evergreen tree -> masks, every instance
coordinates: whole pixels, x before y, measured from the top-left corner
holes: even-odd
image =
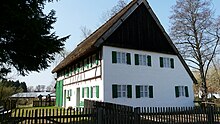
[[[55,11],[51,10],[49,14],[44,14],[43,11],[46,2],[51,2],[54,0],[2,0],[0,6],[0,79],[4,78],[11,71],[11,67],[14,67],[21,75],[25,75],[32,71],[39,71],[48,67],[51,62],[55,59],[54,56],[57,52],[58,53],[63,50],[64,43],[69,36],[64,37],[60,38],[56,36],[54,32],[50,32],[53,28],[52,24],[56,23]]]

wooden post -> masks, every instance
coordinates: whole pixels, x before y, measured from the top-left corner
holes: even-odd
[[[103,109],[101,108],[97,108],[97,124],[102,124],[103,120]]]
[[[38,109],[36,109],[35,112],[35,118],[34,123],[39,123],[37,121],[38,113]]]
[[[207,108],[207,112],[208,122],[210,124],[214,124],[214,112],[212,111],[214,111],[212,106],[208,106]]]
[[[139,117],[140,111],[140,107],[136,107],[135,109],[134,107],[134,123],[132,124],[140,124],[140,115]]]

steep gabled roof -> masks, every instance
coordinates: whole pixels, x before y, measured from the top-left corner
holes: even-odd
[[[194,82],[195,83],[197,82],[195,78],[187,65],[180,54],[168,35],[165,31],[161,24],[149,5],[146,0],[133,0],[124,8],[118,13],[114,16],[108,21],[99,28],[87,38],[78,45],[70,54],[53,69],[52,73],[62,70],[62,69],[78,59],[83,56],[87,54],[100,48],[109,36],[111,36],[122,24],[142,3],[142,5],[144,4],[151,16],[155,22],[157,26],[160,30],[164,36],[166,40],[165,42],[170,45],[170,47],[175,55],[177,55],[183,65],[190,76]]]

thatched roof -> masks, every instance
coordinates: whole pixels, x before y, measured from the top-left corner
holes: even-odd
[[[73,62],[74,61],[80,57],[98,48],[96,47],[98,46],[94,46],[94,45],[99,38],[115,23],[116,23],[124,13],[128,11],[128,9],[136,3],[137,3],[137,0],[134,0],[130,3],[118,13],[109,20],[99,28],[83,41],[71,52],[68,56],[55,67],[52,71],[52,73],[54,73],[62,69]]]
[[[149,5],[146,0],[133,0],[124,8],[114,16],[111,18],[104,24],[94,32],[77,46],[70,54],[53,69],[52,72],[53,73],[60,71],[70,64],[91,52],[97,50],[105,41],[123,22],[123,20],[126,20],[129,16],[139,5],[143,3],[144,4],[151,15],[160,29],[163,33],[167,40],[170,45],[175,52],[175,53],[178,57],[185,68],[189,75],[196,84],[197,82],[195,78],[187,65],[180,54],[168,35],[165,31],[161,24]]]

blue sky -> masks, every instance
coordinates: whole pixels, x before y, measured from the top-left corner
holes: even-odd
[[[45,8],[45,12],[48,13],[50,9],[54,9],[56,12],[57,21],[54,25],[54,30],[58,36],[62,36],[71,35],[71,36],[67,41],[65,44],[65,47],[67,51],[72,51],[76,46],[79,43],[83,40],[82,33],[80,29],[83,26],[85,26],[93,31],[95,31],[102,23],[103,22],[101,18],[104,12],[111,9],[113,6],[117,4],[118,0],[63,0],[58,1],[60,2],[55,2],[46,4]],[[169,21],[169,17],[171,14],[171,6],[173,6],[174,5],[176,0],[148,0],[148,2],[156,15],[167,32],[168,32],[170,24]],[[47,69],[39,73],[35,72],[31,73],[27,76],[23,77],[14,77],[16,81],[17,78],[21,81],[25,81],[28,87],[29,86],[46,85],[46,86],[51,84],[54,80],[52,79],[54,78],[52,74],[51,73],[52,70],[56,65],[52,63],[51,65],[52,66]],[[220,8],[216,5],[220,5],[220,0],[213,0],[213,7],[214,7],[216,11],[216,15],[220,15]],[[124,0],[129,3],[132,0]]]

